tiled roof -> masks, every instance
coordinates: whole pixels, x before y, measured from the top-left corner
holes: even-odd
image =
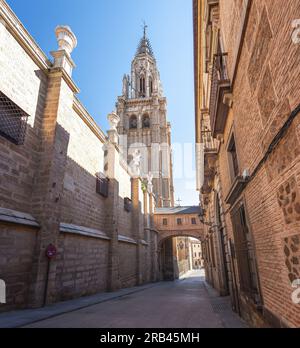
[[[201,214],[202,212],[200,206],[186,206],[184,207],[180,207],[162,208],[156,208],[155,210],[155,214],[160,215],[168,214],[172,215],[179,214]]]

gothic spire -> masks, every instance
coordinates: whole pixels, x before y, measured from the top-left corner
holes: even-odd
[[[147,36],[147,29],[148,27],[145,22],[143,28],[143,36],[138,46],[136,56],[145,54],[149,54],[153,59],[155,59],[154,54],[150,41]]]

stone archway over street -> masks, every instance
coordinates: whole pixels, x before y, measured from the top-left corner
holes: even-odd
[[[194,238],[202,241],[204,237],[204,231],[202,223],[200,222],[201,210],[199,206],[189,206],[186,207],[156,208],[154,216],[154,226],[158,233],[158,261],[161,279],[168,280],[173,280],[178,278],[192,268],[194,253],[191,252],[190,242],[190,238]],[[202,258],[202,251],[198,250],[197,256]]]

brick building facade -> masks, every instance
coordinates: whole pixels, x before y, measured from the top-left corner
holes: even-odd
[[[51,53],[53,60],[47,58],[4,0],[0,0],[0,216],[0,279],[5,281],[7,289],[7,303],[0,306],[0,311],[17,308],[36,307],[59,301],[158,280],[157,249],[157,234],[153,228],[154,196],[121,157],[118,143],[119,137],[116,128],[117,114],[108,115],[112,128],[107,135],[103,133],[76,96],[79,91],[72,79],[72,70],[75,66],[70,55],[78,42],[69,27],[57,27],[56,32],[60,49]],[[57,254],[49,263],[45,253],[50,244],[57,249]]]
[[[154,225],[158,233],[158,242],[159,264],[160,275],[161,279],[175,279],[189,271],[192,267],[193,262],[191,259],[191,254],[192,250],[190,242],[191,237],[196,239],[200,242],[203,241],[204,235],[203,225],[201,224],[200,219],[202,212],[199,206],[191,206],[189,207],[156,208],[154,214]]]
[[[194,0],[196,114],[196,129],[198,180],[197,188],[200,192],[202,206],[205,211],[204,223],[206,232],[203,248],[207,280],[223,295],[231,294],[233,307],[254,326],[300,327],[300,306],[292,295],[299,286],[300,266],[300,205],[299,194],[300,190],[299,111],[300,94],[298,84],[300,74],[299,59],[299,32],[300,2],[295,0],[282,1],[255,0]]]

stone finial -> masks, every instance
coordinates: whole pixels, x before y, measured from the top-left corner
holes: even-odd
[[[119,136],[117,131],[117,127],[120,121],[120,117],[118,116],[116,112],[112,112],[107,116],[110,126],[110,130],[108,131],[108,135],[109,141],[113,144],[119,144]]]
[[[108,119],[110,126],[110,130],[116,131],[117,129],[117,127],[120,121],[120,117],[115,113],[117,112],[113,112],[108,115]]]
[[[134,177],[139,177],[141,173],[141,163],[142,155],[140,151],[141,150],[135,150],[133,154],[132,155],[133,158],[130,167],[131,165],[131,167]]]
[[[147,176],[147,185],[148,191],[151,195],[153,192],[153,177],[154,177],[152,173],[150,171]]]
[[[77,44],[77,39],[75,35],[69,26],[57,26],[55,30],[59,48],[59,50],[64,50],[69,54],[71,54],[74,49],[76,48]]]

